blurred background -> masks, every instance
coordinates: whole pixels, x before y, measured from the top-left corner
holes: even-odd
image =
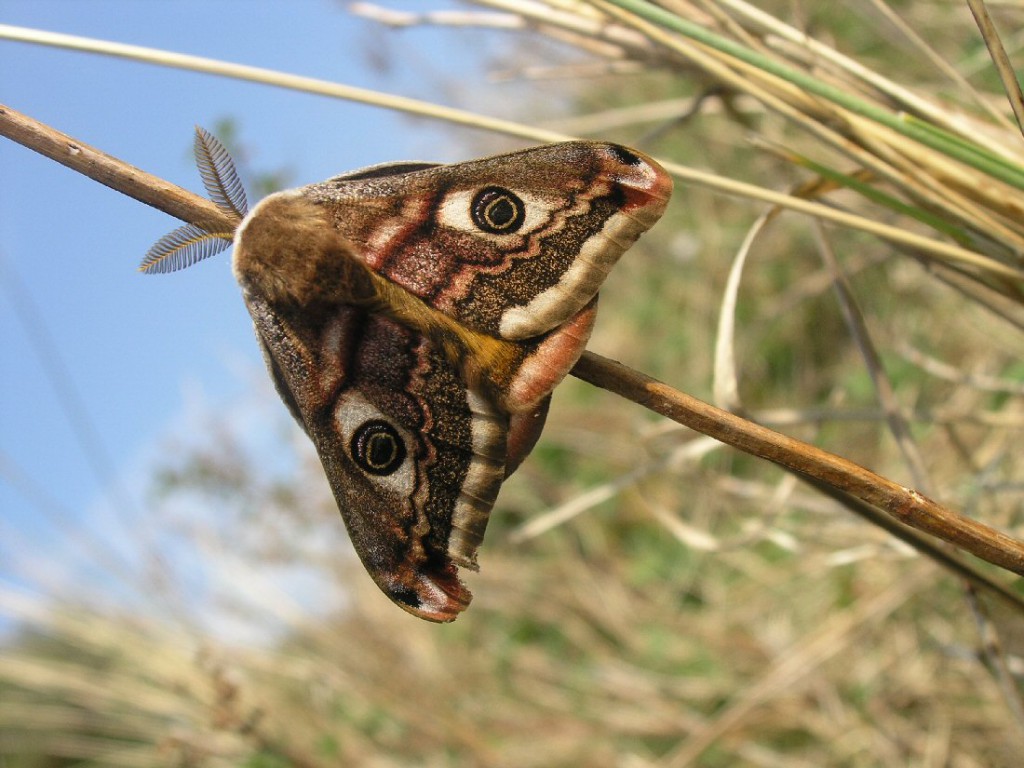
[[[134,269],[150,245],[178,222],[3,139],[0,165],[0,766],[215,766],[736,766],[1012,766],[1024,747],[1020,608],[976,591],[891,536],[765,462],[743,455],[570,378],[557,390],[542,442],[501,491],[480,556],[481,573],[464,575],[475,601],[454,625],[432,626],[399,611],[376,589],[355,558],[315,453],[271,388],[225,254],[172,276],[142,276]],[[678,181],[671,208],[610,275],[590,348],[705,399],[713,399],[716,332],[722,312],[736,320],[725,346],[735,361],[735,408],[1020,537],[1023,490],[1019,441],[1024,422],[1024,315],[1020,282],[777,209],[753,232],[766,204]],[[811,198],[911,232],[947,239],[1020,270],[1019,194],[891,141],[783,86],[772,93],[803,110],[805,124],[594,2],[257,2],[0,0],[0,23],[216,58],[400,94],[575,135],[623,142],[668,161]],[[4,39],[0,28],[0,102],[169,181],[202,193],[190,150],[195,123],[214,131],[231,149],[254,202],[267,193],[387,160],[460,161],[533,142],[294,91]],[[1021,138],[973,17],[963,3],[872,0],[835,4],[756,3],[729,2],[663,3],[673,13],[894,112],[911,112],[1021,164]],[[1012,60],[1020,61],[1022,7],[993,7]],[[910,90],[928,109],[829,57],[831,50]],[[723,298],[736,255],[748,257],[733,309]],[[853,305],[865,319],[860,337],[843,317]],[[1020,594],[1009,574],[976,566]]]

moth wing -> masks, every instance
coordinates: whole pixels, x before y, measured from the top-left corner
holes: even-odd
[[[568,142],[452,165],[404,168],[400,164],[384,167],[384,172],[354,173],[303,189],[310,199],[332,211],[332,221],[365,264],[434,308],[474,330],[515,341],[536,337],[565,323],[592,300],[615,261],[661,216],[671,192],[671,179],[655,160],[622,146],[590,142]]]
[[[343,173],[331,178],[328,182],[362,180],[390,176],[401,175],[436,167],[441,164],[428,162],[412,161],[393,161],[366,167]]]
[[[431,621],[452,621],[468,604],[472,595],[458,577],[458,566],[476,569],[476,551],[505,473],[508,417],[478,392],[471,389],[426,337],[381,316],[346,306],[336,307],[314,328],[307,310],[292,315],[252,294],[246,299],[274,381],[282,397],[314,442],[357,553],[372,578],[391,599],[410,613]]]

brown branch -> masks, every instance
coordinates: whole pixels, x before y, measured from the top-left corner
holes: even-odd
[[[210,201],[98,150],[6,106],[0,103],[0,134],[113,189],[184,221],[195,224],[211,232],[232,232],[237,222],[229,219]]]
[[[1024,544],[990,527],[949,510],[914,490],[906,488],[845,459],[712,406],[619,363],[588,353],[573,370],[573,374],[585,381],[613,392],[677,422],[750,454],[766,459],[797,473],[827,484],[884,511],[902,523],[935,536],[1015,573],[1024,576]]]
[[[990,527],[949,510],[912,489],[908,489],[847,460],[714,407],[621,364],[587,352],[572,371],[576,377],[617,394],[677,422],[755,456],[761,457],[788,469],[818,485],[825,484],[882,511],[896,521],[939,538],[1002,568],[1024,576],[1024,544]],[[126,164],[0,104],[0,133],[108,186],[178,218],[211,231],[231,231],[234,225],[212,202]],[[979,574],[975,580],[992,587],[992,582]],[[965,563],[952,569],[964,576]],[[907,541],[921,549],[910,536]]]

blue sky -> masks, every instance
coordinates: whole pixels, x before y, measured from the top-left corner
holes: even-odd
[[[50,339],[68,376],[63,385],[79,399],[117,473],[133,495],[145,489],[145,468],[169,435],[190,427],[187,416],[197,400],[214,412],[246,397],[262,365],[226,254],[171,276],[142,276],[134,268],[150,245],[178,222],[14,144],[0,138],[0,356],[3,378],[0,424],[0,578],[23,582],[24,571],[47,561],[62,536],[44,518],[50,500],[102,535],[102,522],[88,519],[107,494],[66,413],[67,392],[60,396],[12,300],[12,290],[42,318],[33,331]],[[461,148],[457,131],[365,106],[126,61],[0,40],[0,102],[183,187],[203,191],[189,153],[194,123],[212,127],[221,118],[235,119],[255,170],[289,169],[296,184],[313,182],[359,166],[399,159],[453,160],[478,154],[471,141]],[[393,33],[346,14],[343,4],[324,0],[292,2],[0,0],[0,22],[190,53],[441,101],[455,77],[484,78],[480,59],[498,39],[420,28]],[[424,9],[425,3],[392,1],[389,7]],[[392,67],[370,67],[370,61],[391,62]]]

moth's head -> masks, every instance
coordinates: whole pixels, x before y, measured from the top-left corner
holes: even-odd
[[[233,273],[243,289],[257,294],[274,303],[281,302],[298,306],[342,303],[366,303],[376,294],[365,268],[353,257],[351,246],[332,224],[330,212],[297,189],[272,194],[260,202],[245,218],[234,235]]]

